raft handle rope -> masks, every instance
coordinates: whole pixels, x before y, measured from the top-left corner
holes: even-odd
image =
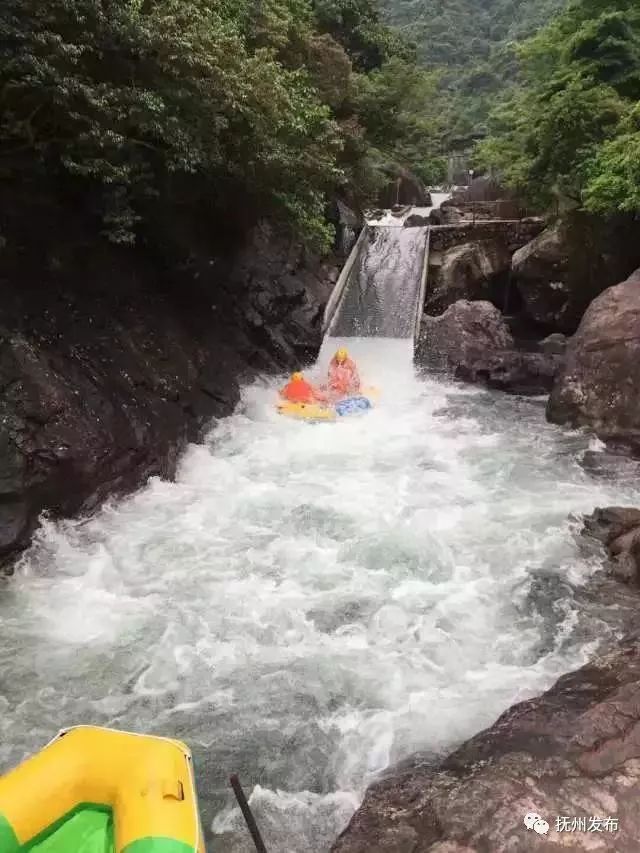
[[[267,851],[256,822],[249,805],[237,774],[232,774],[229,780],[256,848],[257,853],[267,853]]]

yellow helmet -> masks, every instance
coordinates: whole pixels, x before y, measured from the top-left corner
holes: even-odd
[[[293,382],[297,382],[303,380],[303,376],[302,372],[296,371],[291,376],[291,381]]]
[[[348,357],[348,352],[345,348],[341,348],[336,351],[335,358],[338,363],[341,363],[346,361]]]

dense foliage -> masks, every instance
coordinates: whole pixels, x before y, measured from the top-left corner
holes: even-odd
[[[442,100],[444,118],[441,144],[444,149],[464,148],[474,140],[485,136],[487,118],[497,95],[512,84],[518,73],[516,46],[518,41],[535,33],[566,5],[566,0],[381,0],[385,18],[399,33],[415,43],[419,60],[426,67],[440,72]]]
[[[498,108],[492,118],[490,138],[480,147],[480,158],[484,164],[500,170],[511,185],[541,203],[548,203],[554,195],[566,204],[605,214],[640,210],[640,9],[636,0],[574,0],[565,13],[520,48],[521,84]]]
[[[443,177],[443,156],[484,137],[479,163],[499,170],[511,185],[543,204],[555,193],[597,212],[639,209],[640,97],[640,8],[635,0],[574,0],[561,15],[567,0],[381,0],[389,27],[379,16],[377,0],[49,0],[5,0],[0,9],[0,180],[25,188],[40,181],[88,198],[111,240],[130,244],[149,215],[179,197],[221,216],[235,204],[281,216],[312,242],[326,246],[331,233],[323,217],[327,199],[338,189],[360,203],[372,201],[391,164],[413,168],[427,182]],[[521,44],[518,40],[545,25],[541,31]]]
[[[326,196],[337,187],[348,185],[351,195],[363,199],[372,196],[380,179],[379,164],[390,159],[419,161],[428,172],[428,147],[424,139],[429,120],[431,77],[416,67],[410,50],[380,20],[373,0],[47,0],[4,0],[0,9],[0,178],[20,183],[44,176],[87,188],[95,199],[111,240],[133,242],[137,223],[149,208],[187,186],[220,212],[236,198],[286,217],[308,238],[326,244],[329,234],[323,216]]]

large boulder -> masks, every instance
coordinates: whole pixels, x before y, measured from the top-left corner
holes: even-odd
[[[345,258],[351,250],[364,223],[363,216],[355,211],[340,199],[334,198],[327,206],[325,213],[328,222],[332,224],[335,231],[334,250],[339,257]]]
[[[422,227],[428,227],[431,223],[429,217],[419,214],[411,214],[405,218],[403,223],[403,227],[407,228]]]
[[[426,314],[437,315],[460,299],[473,300],[483,300],[490,299],[506,280],[511,265],[511,255],[504,241],[496,240],[481,240],[454,246],[442,253],[432,252],[430,257],[428,291],[425,306]]]
[[[512,348],[513,340],[508,328],[499,310],[491,302],[460,300],[451,305],[442,315],[435,317],[424,315],[417,350],[418,361],[454,370],[472,371],[475,365]]]
[[[529,396],[547,395],[551,390],[562,363],[561,356],[544,353],[525,352],[513,350],[497,354],[475,368],[473,378],[477,381],[484,380],[489,387],[514,394]]]
[[[524,352],[515,349],[512,335],[500,311],[490,302],[459,300],[438,317],[424,316],[416,354],[417,362],[431,367],[447,370],[457,378],[515,394],[533,396],[549,393],[562,361],[561,356],[542,352]]]
[[[547,419],[556,423],[591,427],[603,440],[615,439],[634,444],[640,443],[640,269],[623,283],[608,289],[592,302],[584,316],[577,333],[569,340],[565,363],[556,381],[547,408]]]
[[[438,226],[458,224],[464,221],[465,217],[460,208],[443,204],[441,207],[431,210],[429,214],[429,224]]]
[[[432,198],[421,180],[413,173],[401,167],[391,165],[385,168],[388,179],[387,185],[381,190],[378,200],[379,207],[389,209],[396,205],[430,206]]]
[[[617,217],[606,221],[574,212],[564,220],[558,221],[513,255],[513,279],[521,295],[524,309],[529,317],[550,330],[572,334],[576,329],[590,302],[607,288],[621,281],[640,265],[640,224],[629,217]]]
[[[568,278],[570,266],[570,256],[565,227],[557,223],[555,226],[547,229],[527,245],[515,252],[512,262],[513,278],[522,297],[524,307],[528,315],[537,322],[562,329],[573,324],[576,308],[573,302],[576,296],[569,291]],[[580,312],[585,308],[586,304],[579,307]]]
[[[332,853],[514,853],[584,851],[608,853],[635,853],[640,847],[640,813],[637,806],[640,789],[640,643],[630,639],[614,651],[561,678],[552,689],[540,697],[520,703],[501,716],[493,726],[471,739],[439,765],[418,756],[388,773],[367,791],[364,802],[332,849]],[[535,828],[533,814],[545,821]]]
[[[637,582],[640,577],[640,509],[624,507],[595,508],[593,513],[584,517],[583,535],[599,541],[606,547],[609,554],[612,574],[624,582]]]
[[[538,343],[541,351],[544,353],[552,355],[565,355],[568,342],[567,337],[561,333],[553,333]]]

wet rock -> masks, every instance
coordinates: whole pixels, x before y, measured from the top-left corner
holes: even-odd
[[[611,481],[623,487],[627,484],[633,488],[640,477],[640,460],[630,455],[628,448],[620,447],[618,448],[610,444],[606,445],[597,441],[582,455],[581,464],[590,475]]]
[[[637,582],[638,578],[638,560],[639,554],[637,548],[634,548],[634,552],[630,551],[624,551],[611,560],[611,574],[618,580],[626,584]]]
[[[457,378],[516,394],[535,396],[548,393],[561,364],[561,359],[555,356],[517,351],[509,329],[499,310],[489,302],[459,300],[438,317],[424,316],[416,356],[417,362],[450,370]]]
[[[548,394],[553,384],[554,378],[559,368],[559,360],[540,354],[521,352],[514,350],[506,350],[490,356],[481,358],[470,364],[466,362],[455,366],[454,373],[456,377],[470,382],[484,384],[488,387],[508,393],[526,396],[540,396]]]
[[[236,257],[228,276],[227,289],[232,300],[234,294],[243,294],[243,298],[234,300],[234,315],[239,326],[249,310],[261,328],[260,337],[265,343],[263,348],[266,352],[278,354],[271,366],[302,364],[312,361],[320,347],[322,339],[322,313],[340,273],[339,261],[334,258],[321,259],[307,253],[301,245],[279,234],[265,221],[253,230],[250,238]]]
[[[28,544],[42,510],[61,517],[91,510],[109,495],[127,492],[143,484],[150,475],[172,476],[184,442],[198,438],[202,427],[212,419],[230,413],[237,401],[239,382],[259,371],[298,366],[305,357],[314,355],[321,338],[322,311],[338,274],[338,265],[308,255],[302,247],[264,225],[256,229],[235,256],[219,263],[217,259],[194,257],[187,268],[160,275],[157,266],[140,251],[130,253],[93,240],[86,267],[64,267],[64,276],[2,283],[0,309],[0,563],[8,561]]]
[[[377,204],[382,208],[389,209],[395,205],[430,206],[432,202],[430,194],[426,189],[422,181],[410,171],[396,165],[388,165],[384,169],[389,181],[380,193]]]
[[[328,222],[332,224],[335,230],[334,251],[339,255],[343,257],[349,253],[356,240],[358,235],[364,224],[363,216],[353,210],[344,202],[336,198],[327,207],[325,214]]]
[[[577,328],[584,313],[591,302],[607,288],[623,280],[640,265],[640,224],[629,217],[615,217],[607,221],[576,212],[545,230],[513,255],[513,279],[522,298],[524,308],[530,318],[552,330],[572,334]]]
[[[640,821],[636,804],[640,785],[640,643],[634,638],[575,672],[561,678],[553,688],[540,697],[517,704],[500,717],[493,726],[471,739],[438,765],[417,760],[389,772],[366,792],[364,802],[332,849],[332,853],[514,853],[537,851],[609,851],[613,853],[634,853],[640,848]],[[549,822],[548,833],[540,835],[524,826],[524,816],[533,811]],[[585,831],[561,830],[563,818],[585,820]],[[617,823],[601,824],[589,831],[589,818],[612,819]]]
[[[625,507],[607,507],[605,508],[596,508],[592,514],[584,517],[584,533],[596,539],[608,547],[621,537],[636,529],[640,528],[640,509]]]
[[[430,225],[431,223],[429,216],[425,216],[417,214],[412,214],[405,218],[403,223],[403,227],[407,228],[418,227],[425,227]]]
[[[512,261],[513,279],[521,295],[527,314],[537,322],[561,328],[573,325],[573,319],[565,316],[571,311],[571,294],[568,284],[570,253],[565,227],[559,223],[542,232],[539,236],[515,253]]]
[[[562,361],[560,357],[538,353],[512,351],[495,356],[477,371],[478,378],[484,374],[488,386],[514,394],[535,396],[548,394],[551,390],[555,378],[560,368]]]
[[[429,215],[429,223],[433,225],[448,225],[457,224],[463,222],[465,218],[463,212],[456,207],[443,203],[440,208],[437,208],[431,211]]]
[[[505,277],[509,272],[511,261],[511,255],[503,241],[497,240],[484,240],[465,243],[448,249],[442,253],[432,253],[430,258],[428,290],[425,306],[426,313],[434,315],[438,314],[460,299],[473,300],[489,299],[492,294],[492,285],[501,277]]]
[[[499,310],[488,301],[476,301],[460,300],[451,305],[442,315],[434,317],[424,315],[416,355],[419,362],[465,372],[472,376],[476,364],[513,347],[513,340],[506,324]]]
[[[561,333],[553,333],[538,343],[539,347],[542,352],[548,355],[557,355],[562,356],[565,354],[568,342],[567,337]]]
[[[586,312],[578,330],[568,344],[565,363],[556,380],[547,409],[547,417],[552,422],[592,428],[602,439],[623,441],[633,445],[640,445],[640,309],[640,269],[623,283],[608,289],[593,301]]]
[[[611,559],[611,573],[620,580],[627,583],[640,579],[640,509],[624,507],[607,507],[605,508],[596,508],[592,514],[584,517],[583,535],[596,539],[604,544]]]

